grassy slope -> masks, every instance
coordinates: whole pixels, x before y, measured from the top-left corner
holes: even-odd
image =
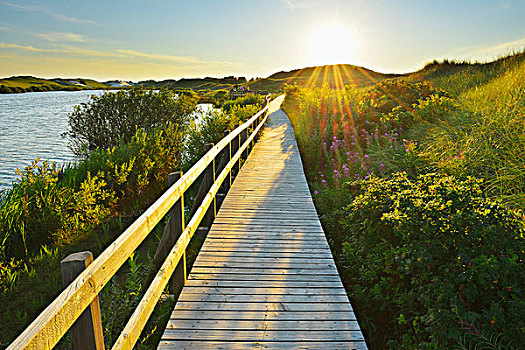
[[[372,85],[380,81],[398,76],[393,74],[383,74],[361,67],[350,65],[329,65],[327,66],[321,66],[298,69],[287,72],[278,72],[264,79],[260,79],[249,84],[251,90],[262,90],[277,91],[283,88],[285,84],[295,84],[314,87],[319,87],[326,83],[332,88],[341,88],[347,85],[353,84],[359,87]]]
[[[525,128],[523,121],[525,114],[525,51],[486,64],[444,63],[427,65],[424,69],[411,75],[411,79],[430,81],[435,86],[450,92],[457,102],[459,110],[449,116],[445,122],[434,125],[427,131],[424,144],[428,147],[428,151],[423,153],[432,165],[458,176],[470,175],[483,178],[487,186],[489,195],[515,207],[525,208],[525,175],[523,158],[525,160]],[[460,157],[454,161],[438,161],[437,153],[444,158]]]
[[[251,90],[267,90],[271,92],[277,92],[283,88],[285,84],[295,84],[321,87],[325,82],[332,88],[341,88],[352,83],[357,86],[369,86],[385,79],[396,77],[397,75],[380,73],[364,68],[351,65],[330,65],[298,69],[286,72],[278,72],[268,77],[247,82],[244,78],[227,77],[223,78],[185,78],[178,80],[169,79],[160,81],[148,80],[137,83],[147,88],[191,89],[196,91],[209,90],[213,91],[230,89],[237,85],[248,85]],[[35,86],[48,86],[52,90],[58,90],[69,89],[74,86],[68,82],[72,80],[82,83],[88,86],[80,88],[101,89],[109,88],[105,84],[94,80],[78,78],[72,79],[56,79],[51,80],[27,76],[19,76],[0,79],[0,85],[4,85],[10,88],[21,88],[25,89]]]
[[[457,97],[469,90],[474,90],[488,83],[492,80],[503,75],[509,71],[519,66],[520,63],[525,61],[525,52],[515,54],[500,58],[494,61],[486,63],[478,63],[456,62],[446,60],[442,62],[435,61],[427,64],[424,68],[419,71],[409,74],[408,79],[416,81],[426,80],[432,82],[433,85],[445,89],[453,95]]]
[[[47,79],[39,78],[31,76],[16,76],[11,78],[0,79],[0,85],[4,85],[10,87],[29,88],[33,86],[42,86],[46,85],[54,89],[58,90],[76,85],[68,83],[71,81],[76,81],[82,83],[87,86],[80,88],[100,89],[109,88],[104,84],[91,79],[74,78],[68,79],[64,78],[56,79]]]
[[[445,89],[453,98],[455,108],[444,114],[442,120],[428,119],[418,124],[401,137],[417,141],[421,155],[422,171],[437,171],[462,176],[471,175],[485,179],[485,192],[493,198],[521,209],[525,207],[525,130],[525,52],[484,64],[474,64],[450,62],[433,62],[421,70],[401,78],[414,82],[427,81],[437,88]],[[328,188],[325,197],[321,197],[325,190],[320,178],[314,178],[317,169],[306,169],[311,175],[309,181],[312,190],[318,190],[316,203],[330,242],[337,242],[346,233],[335,226],[336,212],[351,201],[347,196],[344,203],[337,201],[339,191]],[[334,99],[323,90],[311,89],[308,94],[304,94],[302,101],[306,107],[287,99],[284,106],[288,113],[297,120],[324,116],[326,123],[317,123],[331,126],[333,117],[330,104]],[[373,333],[385,321],[372,314],[367,314],[364,321],[365,330]],[[383,90],[379,95],[379,104],[386,96],[397,102],[399,98],[395,91]],[[336,259],[341,258],[340,244],[332,245]],[[307,143],[305,147],[310,155],[317,146]],[[436,104],[430,109],[434,116],[441,116]],[[372,165],[380,163],[377,159],[369,152]],[[388,334],[387,336],[400,341],[400,335]],[[372,339],[371,348],[382,348],[373,343],[378,339]],[[402,162],[397,162],[398,170],[404,170]],[[307,128],[302,131],[294,124],[296,132],[308,132]],[[321,106],[329,106],[323,110],[316,103],[319,99]],[[351,290],[349,282],[346,290]],[[360,304],[355,303],[356,311]],[[364,92],[362,98],[368,95]]]

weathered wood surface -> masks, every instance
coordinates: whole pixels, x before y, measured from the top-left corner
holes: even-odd
[[[103,328],[101,320],[101,312],[98,297],[93,299],[90,305],[75,322],[71,328],[70,341],[70,350],[104,350],[105,348],[103,333]],[[82,271],[93,262],[93,255],[89,250],[71,254],[61,261],[61,269],[64,286],[68,286]]]
[[[292,128],[285,114],[280,110],[270,116],[265,130],[233,184],[220,209],[180,296],[158,349],[327,349],[366,349],[366,344],[340,279],[308,189]]]

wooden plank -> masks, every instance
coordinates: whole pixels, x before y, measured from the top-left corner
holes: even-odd
[[[252,295],[232,294],[228,295],[218,294],[196,294],[184,293],[179,297],[179,301],[206,302],[228,302],[232,303],[247,302],[266,302],[303,303],[345,303],[349,301],[346,295],[262,295],[258,294]]]
[[[240,242],[230,242],[232,243],[224,242],[206,242],[202,248],[204,251],[217,249],[221,250],[236,249],[243,250],[241,249],[264,250],[278,250],[282,249],[284,251],[298,251],[309,250],[316,251],[314,250],[323,251],[329,247],[316,244],[284,244],[280,245],[279,243],[253,243],[238,241]]]
[[[306,258],[290,257],[286,258],[268,257],[260,257],[256,258],[250,257],[243,257],[233,256],[223,257],[211,256],[207,254],[203,254],[197,258],[196,263],[211,262],[218,262],[223,261],[244,263],[248,264],[253,263],[264,263],[279,262],[283,263],[306,264],[310,263],[325,264],[333,264],[333,259],[329,258]]]
[[[273,244],[290,245],[294,245],[298,247],[307,246],[322,247],[327,248],[327,243],[314,238],[310,239],[291,239],[284,237],[276,238],[271,236],[263,237],[255,237],[248,235],[244,237],[234,236],[210,237],[209,239],[210,245],[217,244],[235,244],[239,243],[246,244]]]
[[[265,320],[252,321],[212,320],[191,320],[171,319],[168,323],[166,329],[179,329],[230,330],[259,330],[263,329],[272,331],[277,330],[288,330],[292,331],[301,330],[336,330],[340,331],[347,330],[355,331],[360,330],[357,321],[311,321],[289,320],[273,320],[269,319]]]
[[[236,281],[222,280],[218,281],[210,280],[189,280],[185,285],[194,287],[197,286],[220,287],[236,287],[238,288],[255,287],[259,288],[264,287],[274,287],[305,288],[309,287],[320,288],[336,288],[343,289],[342,283],[338,281],[290,281],[286,280],[276,281],[266,281],[254,280]]]
[[[264,268],[242,268],[220,267],[196,267],[192,268],[192,272],[197,273],[231,273],[252,274],[256,275],[260,274],[271,275],[289,274],[298,275],[338,275],[337,269],[326,268],[322,270],[314,269],[300,269],[292,268],[288,269],[282,268],[278,269]]]
[[[253,226],[249,228],[240,225],[236,226],[212,226],[211,232],[222,231],[233,232],[235,231],[249,233],[251,232],[256,233],[276,233],[274,234],[283,233],[317,233],[322,234],[323,232],[321,228],[311,227],[304,228],[300,227],[270,227],[262,225],[256,226],[258,227]]]
[[[174,349],[172,348],[183,349],[200,349],[204,350],[209,349],[228,349],[232,350],[257,349],[302,349],[315,350],[336,349],[359,350],[367,349],[366,344],[362,341],[349,341],[345,342],[335,341],[325,341],[327,340],[316,342],[310,341],[306,342],[298,341],[285,341],[287,342],[265,341],[243,342],[238,341],[232,342],[207,340],[203,341],[193,340],[179,340],[175,342],[171,341],[161,341],[158,348],[159,350]]]
[[[300,232],[313,232],[320,233],[321,229],[313,226],[309,227],[296,227],[292,226],[284,227],[285,226],[255,225],[251,226],[250,230],[250,226],[244,225],[238,225],[234,226],[226,225],[218,225],[213,228],[214,231],[245,231],[261,232],[265,233],[267,232],[271,233]]]
[[[294,288],[288,287],[242,287],[238,288],[234,287],[213,287],[185,286],[185,293],[200,294],[218,294],[223,295],[228,294],[259,295],[257,294],[266,295],[342,295],[346,295],[346,291],[342,288],[305,287],[298,287]]]
[[[329,248],[328,243],[323,241],[301,240],[289,240],[281,239],[283,240],[267,239],[251,239],[247,237],[243,239],[227,239],[221,240],[215,239],[211,239],[205,242],[206,247],[226,247],[233,246],[237,247],[248,246],[256,248],[259,247],[270,247],[297,248],[319,249],[324,250]]]
[[[245,251],[227,251],[220,250],[216,251],[209,251],[202,255],[213,257],[214,256],[218,256],[223,257],[227,256],[246,257],[265,257],[288,258],[292,257],[299,258],[332,258],[331,252],[323,251],[319,251],[313,252],[309,251],[301,252],[297,252],[281,251],[269,253],[267,252],[257,252],[249,250]]]
[[[317,252],[321,254],[325,252],[325,249],[321,248],[293,248],[292,246],[288,247],[280,247],[283,249],[279,249],[278,244],[271,247],[258,246],[260,247],[253,247],[245,246],[247,247],[224,246],[219,246],[209,247],[211,246],[202,247],[201,252],[230,252],[234,253],[239,252],[253,252],[276,253],[284,252],[295,253],[313,253]]]
[[[265,339],[269,340],[292,341],[301,341],[305,342],[312,341],[322,341],[328,339],[335,341],[364,341],[361,331],[357,330],[271,330],[259,329],[261,330],[246,330],[238,329],[234,330],[202,329],[198,330],[194,329],[166,329],[163,336],[163,340],[185,340],[190,339],[232,341],[259,341]]]
[[[172,319],[216,320],[263,320],[267,319],[276,320],[314,320],[356,320],[355,314],[351,311],[342,311],[334,310],[310,312],[312,311],[283,311],[279,310],[275,311],[268,310],[252,311],[236,311],[214,310],[178,310],[172,314]]]
[[[306,311],[313,313],[320,311],[328,311],[332,312],[337,311],[353,311],[349,303],[348,302],[340,303],[307,303],[273,302],[240,302],[236,303],[226,302],[192,302],[182,301],[177,303],[173,314],[175,315],[180,310],[209,310],[240,311],[244,312],[253,311]]]
[[[312,269],[316,270],[331,269],[335,269],[335,262],[327,263],[294,263],[282,262],[278,261],[274,262],[259,263],[255,262],[249,263],[243,262],[221,261],[214,262],[212,261],[199,261],[194,264],[195,267],[199,267],[203,268],[210,267],[238,268],[254,268],[277,269]]]
[[[259,275],[255,276],[252,274],[237,274],[215,273],[191,273],[188,278],[187,282],[192,279],[197,280],[208,280],[212,281],[216,280],[225,281],[250,281],[257,277],[257,281],[303,281],[307,282],[312,281],[317,281],[321,282],[326,281],[333,281],[340,282],[339,276],[335,274],[331,275]]]
[[[272,216],[278,216],[277,220],[296,219],[304,219],[313,220],[311,212],[306,212],[302,210],[293,212],[289,210],[283,210],[279,211],[270,209],[266,210],[262,209],[257,212],[251,213],[246,210],[244,211],[236,210],[232,210],[228,208],[221,207],[219,211],[221,216],[227,216],[230,218],[234,219],[243,217],[248,220],[262,218],[269,220],[275,220]]]
[[[305,227],[313,227],[321,229],[321,226],[317,218],[313,219],[310,216],[310,219],[302,219],[298,218],[293,220],[264,218],[260,218],[256,217],[248,218],[230,217],[232,218],[222,219],[222,218],[213,223],[216,225],[224,226],[243,225],[263,225],[267,227],[275,226],[284,227],[294,226]]]
[[[325,240],[321,233],[303,233],[299,234],[295,233],[286,233],[280,232],[276,233],[268,232],[265,233],[253,232],[225,231],[209,231],[207,238],[211,240],[215,239],[226,240],[240,240],[244,238],[255,240],[273,240],[278,241],[282,240],[287,241],[295,241],[299,242],[303,241],[318,242],[321,240]]]
[[[266,224],[255,224],[255,222],[252,226],[248,226],[244,224],[233,225],[229,224],[220,224],[212,226],[211,233],[225,231],[228,233],[232,233],[239,232],[247,234],[254,233],[265,234],[269,234],[273,233],[277,234],[282,233],[287,233],[292,234],[297,233],[301,233],[305,234],[310,233],[320,235],[324,238],[318,240],[320,241],[326,242],[326,238],[322,235],[323,231],[321,226],[306,226],[298,225],[294,226],[276,225],[270,223],[265,225]]]

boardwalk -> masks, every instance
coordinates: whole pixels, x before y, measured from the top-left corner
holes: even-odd
[[[308,189],[292,128],[285,113],[280,110],[271,115],[261,140],[256,145],[229,192],[206,239],[178,301],[158,349],[265,349],[269,348],[288,349],[366,349],[366,345],[340,279]]]

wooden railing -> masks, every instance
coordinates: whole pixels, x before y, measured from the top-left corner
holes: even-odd
[[[95,260],[80,273],[48,307],[42,312],[7,349],[51,349],[69,329],[98,295],[105,285],[127,260],[140,244],[169,211],[177,204],[181,233],[154,277],[152,282],[114,345],[112,349],[132,349],[138,338],[170,278],[177,267],[181,268],[185,279],[185,259],[181,259],[185,254],[186,249],[199,224],[212,204],[215,212],[215,196],[226,178],[231,185],[232,168],[240,166],[242,154],[247,152],[264,125],[267,118],[269,97],[263,109],[230,133],[208,151],[187,173],[182,176],[153,204],[131,225]],[[184,222],[184,193],[211,165],[214,181],[199,207],[186,226]],[[215,159],[223,149],[227,157],[227,162],[219,174],[215,174]]]

